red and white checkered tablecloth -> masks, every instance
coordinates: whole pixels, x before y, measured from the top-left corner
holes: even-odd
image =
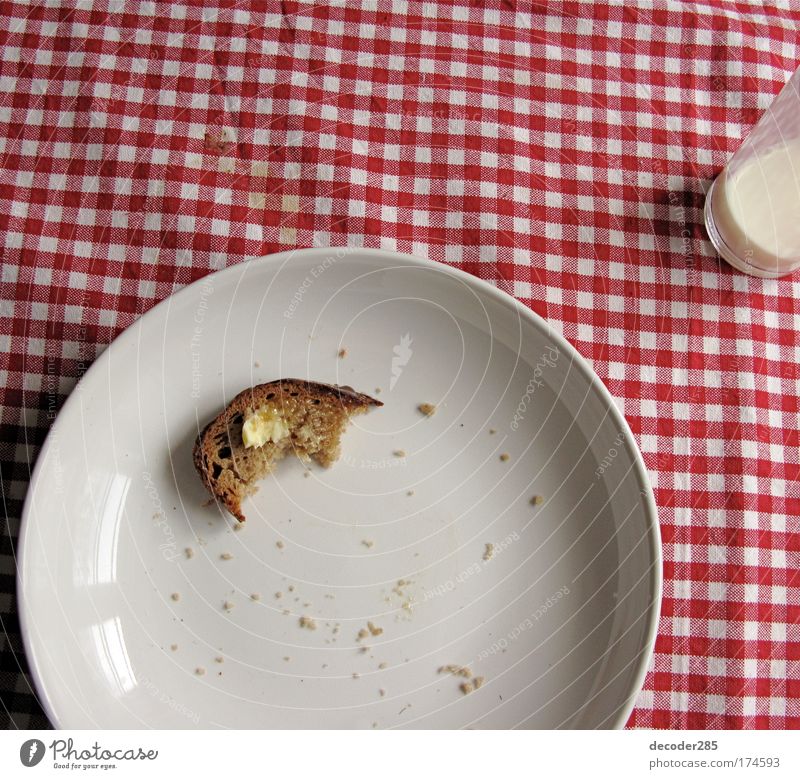
[[[669,728],[799,728],[800,722],[800,278],[769,281],[744,277],[715,258],[702,226],[703,192],[800,61],[800,8],[791,1],[728,0],[529,4],[510,0],[408,3],[367,0],[324,2],[135,2],[131,0],[9,1],[0,12],[0,350],[2,495],[8,520],[0,549],[0,700],[0,719],[19,727],[43,724],[25,673],[14,603],[14,546],[29,472],[53,416],[80,374],[113,338],[159,300],[214,269],[289,247],[352,244],[394,249],[464,268],[514,295],[559,328],[589,361],[617,399],[642,449],[656,495],[664,546],[664,597],[656,651],[630,726]]]

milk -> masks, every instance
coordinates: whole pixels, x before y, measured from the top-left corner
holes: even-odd
[[[763,276],[781,276],[791,272],[800,265],[800,137],[753,154],[742,160],[738,165],[730,164],[714,183],[710,206],[713,225],[709,225],[709,232],[715,245],[720,237],[725,245],[716,247],[726,259],[741,270]],[[715,229],[719,236],[713,235]]]

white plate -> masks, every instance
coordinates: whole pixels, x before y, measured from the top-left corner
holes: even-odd
[[[607,727],[624,725],[642,681],[654,639],[660,596],[660,548],[655,508],[640,454],[611,397],[577,352],[528,309],[476,278],[424,260],[371,250],[317,249],[278,255],[232,267],[198,282],[158,305],[117,339],[89,370],[61,411],[39,457],[24,511],[19,587],[25,644],[41,698],[54,725],[67,728]],[[358,418],[345,435],[342,459],[329,471],[288,459],[245,505],[248,520],[242,532],[208,498],[192,466],[191,447],[199,429],[244,387],[280,377],[304,377],[380,393],[385,407]],[[466,696],[458,687],[465,679],[436,671],[448,665],[468,666],[484,686]],[[384,632],[359,642],[356,635],[370,620]],[[416,411],[422,401],[437,404],[430,419]],[[315,631],[298,625],[303,614],[316,620]]]

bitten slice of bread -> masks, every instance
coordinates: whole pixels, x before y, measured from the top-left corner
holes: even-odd
[[[278,461],[291,452],[306,461],[312,458],[325,467],[329,466],[340,456],[340,439],[350,417],[383,405],[380,401],[355,391],[350,387],[325,384],[295,379],[281,379],[242,391],[231,402],[201,433],[196,440],[193,453],[194,464],[203,482],[214,498],[221,502],[240,522],[246,521],[240,505],[244,497],[256,491],[256,482],[272,471]],[[277,420],[283,435],[277,441],[269,439],[261,446],[246,448],[243,439],[243,425],[256,412],[266,414],[270,420]]]

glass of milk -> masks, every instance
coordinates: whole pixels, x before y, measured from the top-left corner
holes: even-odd
[[[752,275],[771,278],[787,275],[800,268],[800,67],[798,69],[713,183],[707,195],[705,205],[705,223],[710,238],[717,252],[735,268]]]

